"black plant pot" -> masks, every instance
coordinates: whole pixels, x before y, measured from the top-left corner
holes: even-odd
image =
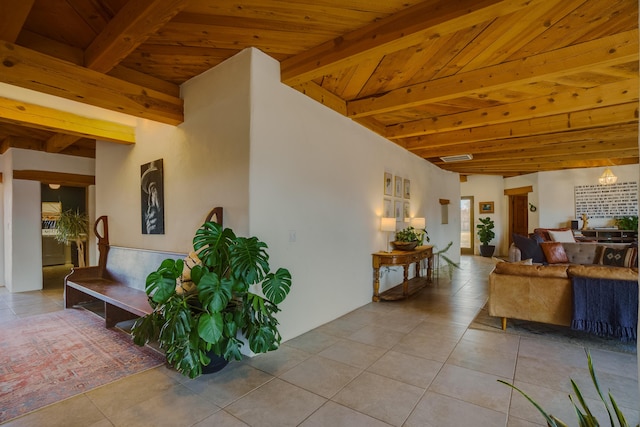
[[[206,355],[212,360],[208,365],[202,367],[202,374],[209,374],[217,372],[223,369],[229,362],[221,356],[220,356],[211,352]]]
[[[495,245],[480,245],[479,247],[481,256],[486,257],[492,257],[494,253],[495,249]]]

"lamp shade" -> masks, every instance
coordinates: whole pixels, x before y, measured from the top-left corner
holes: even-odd
[[[380,230],[386,232],[395,231],[396,227],[396,222],[395,218],[386,217],[382,217],[381,219]]]
[[[416,229],[422,230],[425,229],[426,223],[426,221],[424,217],[416,217],[411,219],[411,226],[412,226]]]
[[[613,184],[617,182],[617,178],[612,172],[610,168],[606,168],[602,175],[601,175],[599,179],[599,183],[602,185],[608,185]]]

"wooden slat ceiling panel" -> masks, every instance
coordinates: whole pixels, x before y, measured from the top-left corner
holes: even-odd
[[[7,7],[8,0],[0,0],[0,68],[0,81],[175,125],[182,120],[178,85],[228,59],[246,47],[256,47],[281,62],[283,82],[440,167],[463,174],[486,173],[511,176],[534,171],[638,163],[638,2],[634,0],[388,0],[189,0],[25,0],[20,7]],[[95,155],[95,144],[65,131],[52,132],[39,130],[26,121],[23,126],[0,118],[0,150],[18,147],[85,156]],[[440,156],[470,153],[475,157],[469,162],[443,163]]]

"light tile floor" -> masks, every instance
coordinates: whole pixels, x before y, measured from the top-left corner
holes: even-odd
[[[576,379],[594,409],[598,404],[588,374],[584,349],[572,344],[493,331],[469,329],[469,325],[487,299],[488,273],[493,266],[493,260],[465,255],[452,279],[442,278],[409,300],[368,304],[329,323],[283,344],[278,351],[229,365],[220,373],[189,380],[164,367],[137,374],[47,407],[9,422],[13,426],[380,426],[501,426],[518,427],[546,425],[536,410],[518,394],[495,380],[504,379],[524,389],[552,413],[572,425],[577,424],[567,395],[572,392],[569,377]],[[636,355],[593,349],[591,353],[603,389],[610,389],[633,426],[640,420]],[[61,288],[13,295],[0,287],[0,321],[62,309]],[[602,417],[603,408],[596,411]]]

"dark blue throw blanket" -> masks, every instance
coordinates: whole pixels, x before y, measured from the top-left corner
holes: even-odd
[[[607,279],[599,279],[580,277],[573,277],[573,318],[571,328],[588,332],[603,336],[607,336],[619,338],[623,341],[637,340],[638,306],[638,281],[631,281]]]

